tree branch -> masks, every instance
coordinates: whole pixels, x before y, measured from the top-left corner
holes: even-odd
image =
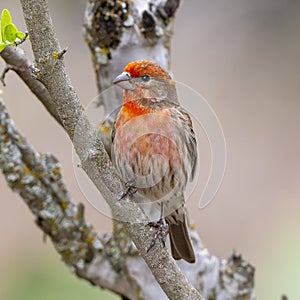
[[[122,220],[124,215],[129,216],[133,222],[124,224],[127,231],[158,282],[170,299],[202,299],[198,291],[190,284],[174,262],[166,248],[156,245],[151,251],[147,252],[152,238],[152,232],[145,224],[147,220],[138,206],[129,200],[119,201],[120,192],[124,190],[124,185],[117,175],[100,140],[91,126],[67,75],[62,59],[57,59],[57,55],[61,50],[54,32],[46,1],[42,0],[21,0],[25,20],[31,39],[32,47],[36,63],[38,78],[46,87],[55,104],[64,128],[73,142],[76,151],[81,161],[84,170],[97,187],[110,206],[114,217]],[[145,223],[134,223],[137,221]]]
[[[56,120],[60,125],[61,123],[56,108],[46,88],[42,83],[35,79],[34,75],[31,71],[32,63],[27,57],[24,52],[20,47],[15,49],[11,46],[5,48],[0,54],[0,55],[9,66],[9,69],[15,71],[24,82],[29,88],[32,92],[41,102],[47,110]]]

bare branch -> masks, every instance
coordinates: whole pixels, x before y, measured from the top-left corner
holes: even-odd
[[[11,66],[7,65],[6,66],[3,71],[1,76],[0,79],[1,82],[4,87],[6,86],[5,79],[7,73],[11,70],[13,70],[13,68]]]
[[[47,110],[56,120],[60,125],[61,123],[59,117],[52,99],[44,85],[40,82],[34,78],[33,74],[31,71],[32,62],[28,59],[24,52],[21,48],[6,47],[0,54],[0,55],[9,66],[10,69],[16,72],[33,93],[42,103]]]
[[[66,188],[62,179],[61,166],[57,159],[51,154],[44,154],[36,152],[21,134],[16,129],[14,123],[9,116],[4,103],[0,98],[0,167],[10,187],[19,193],[36,217],[36,223],[46,234],[50,236],[56,249],[62,256],[65,262],[75,269],[80,270],[84,268],[85,262],[92,260],[94,255],[103,248],[101,240],[96,235],[91,226],[86,224],[83,218],[82,205],[75,206]]]

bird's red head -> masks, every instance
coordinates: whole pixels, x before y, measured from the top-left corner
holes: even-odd
[[[151,77],[165,79],[171,79],[170,75],[161,67],[157,64],[153,62],[144,60],[140,60],[142,61],[135,61],[131,62],[124,68],[124,72],[125,72],[129,73],[131,77],[135,78],[137,77],[141,77],[145,75],[147,75]]]
[[[124,102],[141,100],[142,99],[155,99],[155,101],[159,101],[166,100],[172,102],[178,102],[176,93],[175,82],[171,78],[169,74],[161,67],[157,64],[150,61],[142,60],[128,63],[121,74],[116,77],[113,83],[118,85],[124,89],[123,98],[124,96]]]

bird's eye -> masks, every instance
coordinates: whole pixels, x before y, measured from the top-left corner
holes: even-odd
[[[142,81],[147,82],[150,80],[150,76],[148,75],[144,75],[140,78],[142,78]]]

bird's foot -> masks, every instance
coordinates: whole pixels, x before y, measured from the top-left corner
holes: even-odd
[[[131,197],[132,196],[137,192],[137,188],[133,185],[131,183],[127,183],[125,184],[126,188],[123,192],[122,192],[120,197],[119,200],[121,200],[127,197],[127,196]]]
[[[166,238],[168,234],[168,226],[163,218],[160,218],[158,222],[151,222],[147,224],[155,229],[155,233],[152,239],[149,247],[147,251],[148,252],[153,248],[156,243],[156,242],[159,238],[160,240],[164,247],[165,247]]]

